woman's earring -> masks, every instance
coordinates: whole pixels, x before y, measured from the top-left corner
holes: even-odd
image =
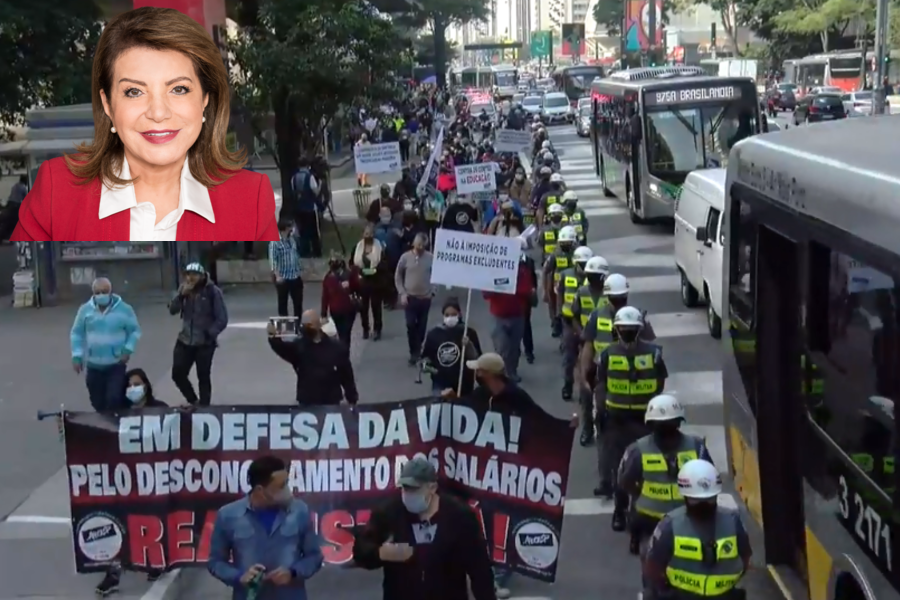
[[[207,117],[203,116],[202,121],[203,122],[205,123],[206,122],[206,118]]]
[[[116,129],[113,125],[113,127],[111,127],[111,133],[116,133]]]

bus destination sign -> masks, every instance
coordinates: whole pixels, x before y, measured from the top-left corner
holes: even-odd
[[[658,91],[649,91],[644,95],[645,106],[670,105],[711,102],[740,99],[742,90],[737,86],[717,86],[715,87],[692,88]]]

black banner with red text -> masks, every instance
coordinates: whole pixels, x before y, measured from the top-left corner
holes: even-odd
[[[441,489],[464,497],[480,517],[493,561],[530,577],[551,582],[555,580],[573,433],[568,423],[542,412],[523,415],[492,411],[463,399],[451,404],[428,398],[400,402],[343,407],[235,406],[202,408],[189,412],[176,409],[151,409],[113,414],[66,412],[65,438],[77,572],[102,571],[113,561],[135,570],[182,568],[206,563],[216,510],[247,493],[246,471],[253,458],[267,454],[278,455],[291,465],[289,482],[294,493],[309,505],[327,564],[351,565],[354,530],[367,522],[371,510],[397,493],[396,480],[405,461],[422,454],[438,467]]]

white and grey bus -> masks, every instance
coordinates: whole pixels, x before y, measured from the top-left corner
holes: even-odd
[[[730,473],[762,539],[754,548],[789,596],[814,600],[900,600],[900,567],[893,569],[893,556],[900,552],[900,512],[897,414],[900,389],[900,164],[891,150],[900,138],[900,119],[887,115],[770,133],[742,141],[732,149],[727,169],[725,213],[700,235],[724,241],[723,293],[728,303],[723,325],[728,349],[723,372],[723,392]]]
[[[590,85],[593,102],[592,145],[596,172],[600,176],[604,194],[614,195],[627,204],[632,221],[638,223],[673,217],[675,200],[688,173],[697,169],[725,166],[730,149],[738,141],[765,130],[764,116],[760,115],[755,83],[749,78],[708,76],[700,67],[639,67],[617,72],[606,78],[597,79]]]

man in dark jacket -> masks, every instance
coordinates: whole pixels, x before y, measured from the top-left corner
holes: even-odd
[[[319,223],[319,215],[323,208],[320,185],[307,159],[301,159],[298,163],[298,168],[291,181],[294,194],[292,216],[295,220],[299,234],[299,250],[302,257],[321,257],[322,253]]]
[[[469,507],[447,494],[438,493],[436,468],[425,458],[416,458],[405,464],[398,482],[401,488],[400,493],[386,505],[373,511],[366,525],[356,538],[353,551],[356,565],[369,570],[384,569],[383,600],[468,600],[470,587],[474,600],[496,600],[490,560],[481,527],[475,514]]]
[[[270,323],[267,329],[269,345],[276,354],[292,366],[297,376],[296,391],[296,401],[300,406],[350,404],[356,405],[358,396],[348,348],[339,340],[330,338],[322,332],[320,315],[314,310],[306,310],[301,317],[301,334],[296,340],[290,340],[278,337],[274,325]]]
[[[169,305],[170,314],[181,316],[182,327],[177,339],[173,355],[172,380],[190,405],[210,406],[211,401],[211,370],[218,337],[227,327],[228,315],[221,290],[211,282],[202,264],[195,262],[184,267],[184,281]],[[198,381],[199,399],[189,379],[189,374],[195,363]]]

